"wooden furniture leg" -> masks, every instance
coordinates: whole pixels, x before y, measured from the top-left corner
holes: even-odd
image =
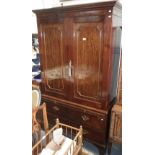
[[[101,150],[99,150],[99,155],[106,155],[104,150],[99,149]]]
[[[106,149],[103,147],[97,146],[97,147],[99,151],[99,155],[106,155]]]
[[[109,142],[108,145],[108,155],[112,155],[111,154],[112,142]]]

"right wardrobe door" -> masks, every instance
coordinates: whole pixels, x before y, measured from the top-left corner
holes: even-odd
[[[104,93],[103,84],[104,77],[103,70],[103,63],[104,51],[103,47],[104,39],[104,23],[100,22],[86,22],[84,23],[74,23],[73,30],[74,35],[73,36],[73,44],[74,46],[73,55],[74,69],[73,67],[74,79],[74,91],[73,100],[78,103],[83,104],[97,108],[101,108],[104,101],[104,96],[105,98],[106,93]]]

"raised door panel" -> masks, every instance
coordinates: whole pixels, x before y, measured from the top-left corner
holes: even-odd
[[[41,29],[42,31],[43,53],[44,52],[41,56],[42,60],[42,74],[44,86],[43,93],[45,93],[51,95],[56,95],[65,97],[66,95],[66,88],[67,90],[66,83],[66,79],[65,75],[66,71],[66,65],[65,67],[66,58],[64,50],[64,28],[63,24],[45,24],[47,25],[42,25]]]
[[[92,106],[92,102],[94,102],[100,107],[101,107],[101,103],[103,100],[102,93],[102,89],[103,69],[102,65],[103,63],[103,30],[104,26],[103,23],[97,22],[99,23],[75,23],[74,26],[74,48],[75,46],[74,55],[74,79],[75,83],[74,88],[74,99],[77,99],[88,103],[89,104],[91,102],[90,106]]]

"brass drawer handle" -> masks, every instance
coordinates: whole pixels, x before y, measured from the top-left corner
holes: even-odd
[[[86,121],[90,119],[88,116],[84,115],[82,116],[81,116],[84,122],[85,121]]]
[[[54,105],[53,110],[58,111],[60,110],[59,107],[55,106]]]

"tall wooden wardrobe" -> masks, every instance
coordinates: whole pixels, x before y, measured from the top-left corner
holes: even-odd
[[[115,50],[118,50],[120,43],[120,37],[121,15],[121,6],[115,1],[106,2],[62,7],[37,10],[32,11],[37,15],[38,32],[40,53],[41,62],[42,80],[41,85],[42,101],[47,103],[48,120],[51,125],[55,123],[55,119],[58,117],[60,121],[75,126],[83,125],[84,130],[84,137],[88,139],[99,147],[102,153],[100,154],[104,154],[107,144],[110,115],[111,108],[116,95],[117,75],[117,65],[114,61],[115,57]]]

